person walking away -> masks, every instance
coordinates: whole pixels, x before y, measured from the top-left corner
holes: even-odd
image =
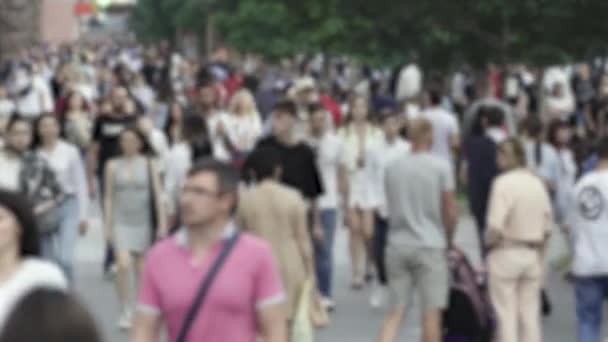
[[[598,148],[599,163],[596,168],[583,176],[576,184],[570,197],[568,214],[566,222],[567,228],[570,233],[573,252],[572,273],[574,278],[576,305],[577,329],[577,342],[596,342],[602,340],[602,323],[604,299],[608,293],[608,257],[605,247],[606,238],[605,229],[608,219],[608,215],[605,204],[608,199],[608,138],[604,137],[600,142]]]
[[[344,172],[340,177],[347,185],[346,194],[343,201],[348,224],[350,231],[350,238],[349,245],[351,258],[352,276],[352,288],[358,290],[362,289],[364,280],[371,280],[373,227],[373,211],[374,207],[373,184],[373,157],[382,140],[382,132],[369,122],[369,104],[366,97],[358,96],[351,101],[351,108],[347,123],[338,133],[344,147]],[[361,267],[365,268],[363,273]]]
[[[527,121],[524,130],[523,146],[525,150],[526,162],[527,167],[543,180],[549,192],[554,208],[557,204],[556,199],[557,190],[560,183],[561,166],[560,159],[556,150],[549,144],[545,141],[544,128],[539,118],[535,117],[530,117]],[[552,307],[551,302],[546,290],[543,290],[542,299],[542,310],[545,315],[550,315],[552,311]]]
[[[0,342],[35,342],[39,341],[56,342],[102,342],[101,337],[91,315],[75,297],[59,290],[44,288],[39,288],[30,292],[16,304],[10,315],[4,328],[0,333]]]
[[[433,138],[433,127],[428,119],[417,119],[411,125],[412,154],[403,155],[388,165],[385,176],[385,188],[389,227],[386,262],[389,287],[393,297],[390,310],[383,322],[379,342],[395,342],[406,313],[412,303],[410,299],[414,290],[418,290],[422,311],[422,342],[439,342],[442,338],[442,322],[441,313],[447,306],[449,287],[447,248],[452,245],[457,221],[457,213],[454,178],[451,167],[447,161],[432,154]]]
[[[517,341],[536,342],[543,341],[541,320],[540,295],[543,282],[543,266],[547,245],[553,225],[553,220],[550,197],[544,182],[531,170],[526,167],[525,152],[518,140],[510,139],[500,144],[497,151],[497,163],[503,172],[493,183],[487,221],[486,244],[489,251],[487,263],[490,297],[496,316],[498,342],[513,342]]]
[[[177,233],[155,245],[146,256],[143,280],[139,295],[137,317],[133,334],[133,342],[160,342],[161,325],[166,323],[169,342],[184,341],[228,341],[255,342],[259,336],[266,342],[283,342],[287,340],[286,319],[284,308],[285,294],[282,287],[279,269],[276,265],[269,244],[246,233],[239,233],[231,214],[236,206],[239,175],[234,166],[218,161],[206,159],[196,164],[190,171],[182,192],[180,202],[182,227]],[[195,304],[195,296],[204,293],[206,300]],[[209,284],[205,292],[202,284]],[[218,269],[217,273],[211,272],[212,268]]]
[[[374,182],[376,201],[376,208],[374,218],[374,257],[378,278],[378,283],[372,292],[370,299],[370,305],[375,308],[378,308],[385,304],[388,297],[388,281],[386,269],[386,247],[388,232],[388,212],[384,185],[387,166],[399,158],[411,152],[411,144],[400,136],[401,124],[395,108],[383,114],[382,121],[384,133],[383,141],[379,147],[374,160]]]
[[[253,188],[240,194],[236,220],[237,225],[243,230],[261,238],[269,243],[278,262],[280,271],[287,296],[287,319],[293,319],[297,310],[299,293],[307,279],[315,280],[315,268],[311,243],[308,230],[306,204],[299,192],[280,183],[280,153],[271,147],[257,149],[248,159],[246,172],[252,175],[255,182]]]
[[[34,146],[37,151],[46,161],[55,174],[65,194],[65,199],[60,209],[60,226],[58,230],[43,238],[48,239],[53,246],[51,254],[56,261],[60,264],[70,281],[74,281],[73,265],[76,242],[78,234],[84,234],[88,227],[88,219],[89,197],[87,193],[87,184],[84,165],[78,148],[64,140],[60,136],[60,128],[58,120],[54,114],[44,114],[37,119]]]
[[[492,182],[499,172],[496,162],[496,151],[497,145],[507,139],[507,135],[503,129],[504,121],[504,114],[496,107],[483,108],[478,118],[480,121],[480,132],[475,132],[465,140],[464,147],[464,156],[466,164],[466,182],[471,213],[473,214],[478,230],[479,244],[482,257],[485,259],[486,253],[484,239],[486,227],[486,223],[487,211]]]
[[[65,277],[59,268],[50,262],[42,260],[40,256],[40,247],[39,236],[36,225],[36,219],[30,204],[26,197],[16,192],[0,189],[0,244],[0,334],[1,334],[8,318],[17,303],[32,290],[41,287],[66,291],[68,285]]]
[[[458,148],[460,141],[460,131],[456,114],[447,111],[441,107],[442,96],[440,92],[432,90],[429,93],[430,107],[424,110],[420,115],[421,118],[426,118],[432,123],[434,136],[433,141],[432,153],[454,165],[454,160],[453,151]]]
[[[166,224],[166,215],[162,201],[160,176],[158,167],[151,157],[150,148],[142,134],[134,128],[128,128],[121,133],[120,140],[122,154],[108,162],[105,181],[107,188],[104,199],[105,232],[107,242],[114,247],[117,272],[115,283],[121,309],[118,325],[121,329],[127,329],[131,327],[130,290],[130,280],[134,264],[136,284],[140,283],[144,255],[151,244],[155,239],[164,237],[168,231]]]
[[[339,179],[339,175],[344,172],[343,149],[342,142],[327,124],[327,117],[329,113],[320,105],[312,105],[310,109],[310,136],[307,141],[315,153],[317,166],[321,176],[324,192],[318,200],[323,236],[319,239],[314,240],[314,246],[317,284],[322,297],[323,305],[330,310],[335,309],[335,303],[332,298],[332,289],[334,264],[333,260],[334,248],[334,241],[337,223],[338,207],[340,199],[340,194],[344,193],[344,185]]]

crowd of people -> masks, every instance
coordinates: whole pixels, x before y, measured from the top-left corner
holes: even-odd
[[[603,66],[553,67],[541,73],[517,64],[501,68],[491,65],[480,74],[465,67],[450,74],[424,73],[413,60],[392,71],[360,67],[349,59],[326,60],[321,56],[299,57],[270,65],[253,56],[234,56],[220,48],[206,65],[159,46],[101,44],[30,48],[0,69],[0,341],[33,341],[39,332],[25,329],[23,321],[62,305],[75,322],[74,332],[56,340],[69,341],[96,335],[94,326],[77,302],[63,295],[74,283],[74,250],[79,236],[88,232],[93,205],[101,205],[106,252],[101,268],[114,281],[120,309],[117,326],[132,333],[134,342],[159,341],[164,324],[171,341],[255,341],[259,335],[266,342],[298,341],[302,290],[309,281],[315,285],[310,297],[311,325],[328,325],[327,312],[333,311],[334,243],[337,227],[348,227],[352,291],[371,286],[370,306],[389,308],[378,341],[395,342],[414,293],[420,294],[423,341],[440,342],[446,332],[443,312],[454,309],[450,258],[462,205],[457,198],[464,192],[478,231],[482,260],[479,289],[488,293],[497,342],[542,341],[541,313],[550,314],[551,304],[544,287],[546,249],[556,227],[567,236],[572,256],[571,275],[575,285],[579,342],[598,342],[601,334],[602,300],[608,290],[608,257],[601,248],[608,196],[604,170],[608,165],[608,141],[605,137],[608,88]],[[133,304],[132,279],[140,292]],[[459,336],[467,341],[485,341],[477,336]]]

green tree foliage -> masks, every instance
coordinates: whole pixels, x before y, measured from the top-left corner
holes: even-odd
[[[460,0],[456,1],[434,0],[247,0],[139,0],[134,19],[134,26],[139,33],[154,39],[173,35],[178,27],[192,31],[204,29],[206,11],[213,10],[213,17],[223,42],[244,52],[255,52],[274,59],[303,52],[324,52],[334,55],[349,55],[373,64],[393,64],[401,62],[414,54],[418,56],[421,63],[435,67],[447,67],[460,61],[465,61],[480,66],[491,61],[498,63],[525,62],[542,65],[584,58],[606,52],[608,44],[608,25],[604,24],[602,16],[608,9],[608,0]]]

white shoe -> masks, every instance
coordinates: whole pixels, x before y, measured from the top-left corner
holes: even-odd
[[[322,307],[323,306],[327,311],[331,312],[335,310],[335,303],[332,299],[327,297],[323,297],[321,300]]]
[[[120,329],[123,330],[127,330],[131,329],[132,325],[132,315],[130,311],[128,310],[123,310],[122,314],[120,316],[117,324]]]
[[[388,297],[388,290],[386,286],[384,286],[377,284],[379,285],[374,286],[374,287],[370,296],[370,306],[373,308],[378,309],[383,307],[386,305]]]

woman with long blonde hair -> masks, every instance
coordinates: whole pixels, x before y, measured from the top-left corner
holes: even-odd
[[[248,153],[254,148],[256,143],[262,132],[262,123],[257,109],[257,105],[253,95],[249,90],[244,89],[238,91],[231,99],[228,110],[230,114],[230,118],[227,123],[226,133],[231,142],[233,149],[232,154],[235,161],[243,160]]]

